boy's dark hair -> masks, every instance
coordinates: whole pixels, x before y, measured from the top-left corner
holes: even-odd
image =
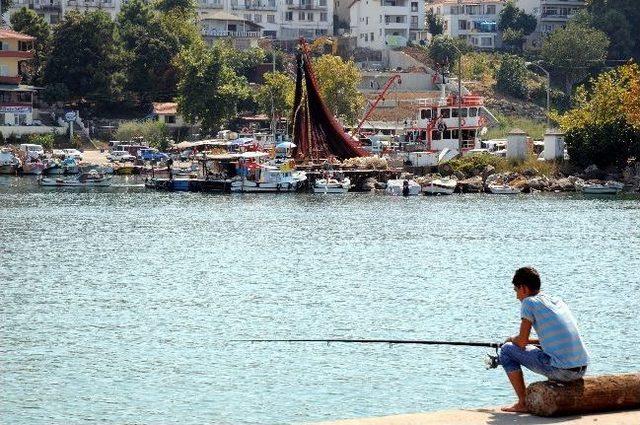
[[[535,292],[539,291],[541,286],[541,282],[539,274],[535,268],[531,267],[522,267],[515,272],[512,282],[514,286],[518,287],[523,285],[527,287],[531,291]]]

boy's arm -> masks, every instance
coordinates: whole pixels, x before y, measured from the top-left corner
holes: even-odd
[[[530,339],[531,328],[533,323],[526,319],[521,319],[520,331],[517,336],[511,337],[506,341],[512,342],[521,348],[525,348],[527,344],[537,344],[540,342],[536,339]]]

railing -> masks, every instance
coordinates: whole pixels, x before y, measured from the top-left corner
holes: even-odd
[[[300,3],[296,4],[289,4],[287,5],[289,9],[293,9],[316,10],[326,10],[328,6],[326,5],[328,4],[321,5],[318,3],[307,3],[305,4]]]
[[[256,4],[252,3],[246,4],[235,4],[235,3],[231,5],[231,6],[233,10],[263,10],[267,11],[271,10],[273,11],[277,10],[277,7],[275,3],[271,4]]]

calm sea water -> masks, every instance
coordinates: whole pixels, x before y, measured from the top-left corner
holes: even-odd
[[[361,194],[342,196],[286,195],[231,196],[151,192],[139,187],[80,190],[39,189],[30,179],[0,177],[0,423],[15,424],[173,424],[281,424],[511,403],[513,396],[502,370],[484,370],[483,357],[488,350],[476,348],[334,344],[251,344],[230,342],[237,338],[338,337],[436,339],[500,341],[517,330],[519,307],[510,283],[514,269],[523,265],[535,265],[541,272],[545,290],[563,297],[575,313],[593,358],[590,374],[638,370],[637,324],[640,295],[640,198],[586,198],[579,195],[535,195],[511,197],[476,195],[410,199]]]

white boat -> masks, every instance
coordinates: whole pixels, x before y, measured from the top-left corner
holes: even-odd
[[[42,174],[47,175],[60,175],[64,174],[65,170],[61,163],[58,159],[52,159],[48,159],[44,161],[44,168]]]
[[[506,184],[489,184],[488,187],[489,192],[493,194],[507,194],[509,195],[514,194],[518,194],[522,192],[522,189],[513,187]]]
[[[619,182],[612,181],[608,181],[603,184],[599,183],[588,183],[576,184],[576,188],[585,194],[612,194],[614,195],[619,193],[624,189],[624,184]]]
[[[14,153],[7,149],[2,149],[0,152],[0,174],[15,174],[18,170],[21,167],[22,163],[18,157]]]
[[[95,170],[92,170],[85,174],[82,174],[77,177],[65,179],[61,178],[49,178],[41,177],[38,183],[42,186],[65,187],[76,187],[80,186],[93,187],[103,187],[111,185],[111,177],[103,175]]]
[[[320,179],[319,179],[314,182],[313,191],[315,193],[323,193],[327,194],[340,193],[347,193],[351,187],[351,182],[349,178],[338,179],[334,177],[330,176],[326,176]]]
[[[396,196],[413,196],[420,195],[421,191],[421,187],[418,183],[413,180],[403,179],[393,179],[387,181],[387,186],[385,190],[385,194]]]
[[[443,179],[436,179],[422,189],[425,195],[449,195],[453,194],[457,186],[457,181],[449,178],[445,178]]]
[[[62,162],[61,167],[62,167],[64,171],[62,172],[65,174],[77,174],[81,171],[79,167],[76,159],[72,157],[66,157]]]
[[[270,193],[287,192],[295,192],[301,188],[307,179],[306,173],[302,171],[296,171],[286,164],[279,167],[274,165],[266,164],[261,164],[256,172],[257,176],[252,181],[243,176],[231,183],[231,192],[253,193],[272,192]]]

